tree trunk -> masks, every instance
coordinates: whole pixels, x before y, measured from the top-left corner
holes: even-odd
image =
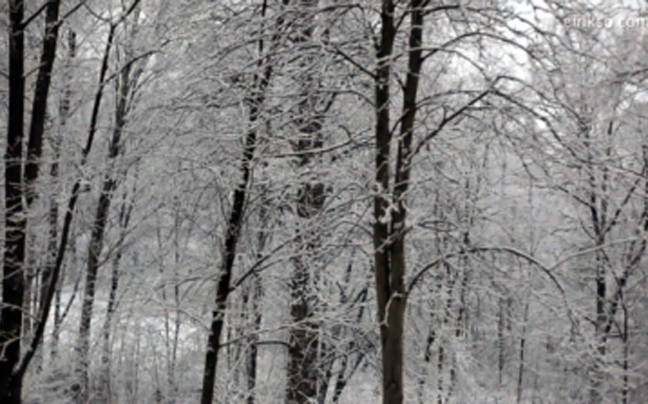
[[[14,371],[20,361],[21,351],[21,342],[22,312],[24,292],[24,284],[22,271],[25,255],[26,222],[22,202],[22,168],[24,128],[24,99],[25,95],[24,72],[24,38],[22,24],[24,9],[23,0],[9,0],[9,102],[8,127],[5,157],[5,241],[3,265],[2,294],[2,304],[0,322],[0,348],[4,354],[0,356],[0,402],[8,404],[20,404],[22,379],[16,376]]]
[[[383,383],[383,404],[400,404],[404,401],[403,382],[403,342],[406,296],[405,284],[406,262],[405,251],[406,247],[405,238],[407,207],[407,198],[413,153],[412,142],[417,106],[417,96],[419,76],[422,63],[422,39],[423,13],[421,0],[413,0],[410,5],[410,29],[408,71],[404,90],[403,111],[395,175],[395,182],[391,204],[396,207],[390,218],[387,208],[389,204],[385,194],[389,189],[389,161],[391,141],[390,108],[390,87],[391,55],[395,36],[394,15],[394,2],[387,0],[382,3],[381,20],[382,24],[376,76],[376,110],[377,116],[376,139],[376,182],[379,187],[379,192],[374,199],[374,261],[381,336]]]
[[[91,324],[96,287],[96,283],[99,266],[99,261],[103,245],[105,228],[107,223],[112,196],[116,183],[112,178],[106,178],[103,183],[102,190],[95,216],[93,229],[88,250],[88,261],[86,275],[84,295],[83,297],[79,330],[79,340],[77,346],[78,359],[77,368],[78,382],[79,384],[75,390],[77,399],[76,401],[80,403],[87,403],[89,400],[89,384],[88,373]]]
[[[29,345],[25,356],[21,363],[22,309],[24,301],[25,283],[23,271],[26,255],[27,224],[25,214],[33,202],[33,187],[38,177],[48,96],[58,37],[58,17],[60,1],[52,0],[47,3],[43,44],[34,93],[29,136],[27,147],[27,159],[23,176],[24,106],[25,92],[24,69],[24,3],[19,0],[9,0],[9,113],[6,152],[5,153],[5,248],[3,266],[3,306],[0,312],[0,348],[5,352],[0,362],[0,402],[10,404],[19,403],[23,376],[31,360],[40,340],[40,334],[36,332]],[[39,321],[43,322],[47,319],[40,316]]]
[[[60,22],[59,17],[60,0],[49,0],[46,10],[45,31],[42,50],[32,107],[32,113],[28,143],[27,158],[24,170],[27,207],[31,206],[35,197],[34,190],[34,185],[39,176],[40,159],[42,154],[45,122],[47,113],[48,96],[51,82],[51,78],[56,52]]]
[[[52,133],[50,139],[50,146],[52,150],[52,162],[50,168],[50,205],[48,215],[48,223],[49,227],[46,262],[44,269],[41,274],[41,286],[39,306],[39,312],[45,309],[47,290],[51,287],[57,288],[58,285],[50,285],[53,273],[56,266],[57,251],[59,235],[58,223],[59,219],[59,208],[57,186],[59,182],[59,164],[62,135],[70,115],[70,105],[72,78],[69,72],[72,63],[76,56],[76,34],[74,30],[70,29],[67,36],[68,55],[65,77],[65,89],[59,105],[59,133]],[[56,356],[58,340],[58,331],[60,312],[60,294],[57,289],[56,299],[57,299],[54,323],[54,330],[50,351],[52,360]]]
[[[169,400],[168,404],[174,404],[176,398],[178,387],[175,379],[178,347],[181,326],[180,307],[181,300],[180,291],[180,277],[179,273],[180,263],[180,236],[181,220],[179,211],[180,207],[176,206],[174,218],[174,262],[173,281],[174,279],[173,294],[175,309],[173,327],[173,338],[171,344],[169,364],[167,378],[169,391],[172,396]]]
[[[622,404],[628,404],[628,396],[630,387],[629,384],[629,345],[628,322],[628,311],[625,302],[623,302],[623,322],[622,341],[623,347],[622,378]]]
[[[251,170],[251,166],[256,144],[256,129],[251,129],[247,136],[241,164],[241,180],[234,193],[233,204],[227,224],[225,242],[220,273],[217,283],[215,301],[215,307],[213,311],[204,367],[201,404],[212,404],[215,384],[215,379],[218,361],[218,355],[220,347],[220,337],[223,329],[225,318],[225,312],[227,308],[227,299],[231,290],[230,286],[240,230],[243,220],[245,203],[247,198]],[[259,96],[251,107],[251,114],[250,121],[254,122],[258,117],[259,107],[263,98]],[[264,79],[263,83],[268,82]],[[262,88],[265,89],[265,83]]]
[[[254,404],[256,395],[255,391],[257,382],[258,352],[258,332],[261,328],[262,314],[259,303],[263,293],[261,279],[258,275],[254,275],[252,280],[252,284],[246,292],[245,303],[246,310],[249,310],[253,319],[253,327],[252,334],[248,339],[249,348],[246,354],[246,385],[248,394],[246,400],[248,404]]]
[[[523,388],[524,375],[525,365],[525,347],[527,335],[527,330],[528,314],[530,302],[528,300],[525,305],[524,312],[523,324],[522,329],[520,340],[519,351],[519,368],[518,372],[516,402],[517,404],[521,403]]]
[[[290,328],[288,360],[288,381],[286,399],[287,404],[306,404],[318,398],[318,393],[325,395],[324,386],[318,361],[318,353],[323,346],[320,340],[320,326],[314,319],[315,296],[311,274],[317,274],[319,263],[314,255],[321,243],[318,229],[312,229],[296,236],[296,243],[305,246],[300,250],[304,253],[295,257],[291,285],[291,322],[297,325]],[[317,0],[298,0],[296,6],[298,10],[295,19],[297,53],[302,53],[296,62],[300,68],[297,84],[300,88],[300,97],[297,121],[299,137],[295,150],[299,155],[298,169],[307,169],[312,160],[311,154],[322,147],[321,132],[323,125],[322,112],[317,110],[320,105],[319,80],[311,70],[315,58],[307,49],[298,47],[309,43],[313,40],[313,26],[318,4]],[[299,228],[308,227],[310,220],[322,212],[325,199],[324,184],[308,180],[301,184],[296,205]]]
[[[252,284],[244,292],[244,304],[245,309],[253,319],[253,328],[248,341],[249,348],[246,353],[246,384],[248,392],[247,404],[254,404],[256,401],[256,394],[258,359],[258,351],[259,333],[262,323],[262,311],[260,303],[264,293],[262,279],[259,274],[254,274],[252,278]],[[262,259],[264,250],[270,235],[267,231],[269,220],[268,209],[265,207],[270,203],[267,193],[267,189],[262,189],[261,194],[262,205],[259,214],[260,231],[257,238],[256,255],[257,260]]]
[[[375,180],[378,187],[374,202],[374,222],[373,231],[374,267],[376,282],[376,292],[378,308],[378,318],[380,325],[382,360],[382,376],[383,404],[399,404],[403,402],[402,387],[398,385],[398,380],[392,380],[394,376],[398,376],[398,370],[401,366],[398,360],[403,358],[394,358],[389,356],[387,350],[388,339],[390,332],[387,321],[393,320],[392,316],[386,319],[388,302],[391,296],[390,274],[390,241],[389,236],[391,219],[388,209],[388,194],[389,190],[391,134],[390,105],[390,89],[391,57],[395,35],[394,18],[394,3],[390,0],[382,1],[381,21],[382,25],[380,43],[378,51],[375,90],[377,122],[376,131],[376,143]],[[397,384],[390,388],[392,382]]]
[[[263,54],[263,42],[262,39],[259,43],[259,61],[257,66],[258,72],[253,76],[252,93],[245,101],[249,109],[249,121],[250,127],[245,138],[245,143],[241,161],[240,171],[241,179],[234,192],[232,206],[225,230],[225,240],[218,280],[216,284],[215,307],[213,311],[205,358],[201,395],[201,404],[212,404],[213,399],[217,366],[219,357],[220,339],[224,324],[228,296],[231,291],[230,286],[232,274],[241,227],[243,222],[245,205],[247,199],[252,167],[251,166],[257,143],[257,130],[255,125],[258,120],[265,101],[265,92],[272,74],[272,64]],[[273,48],[277,39],[276,36],[273,41]]]
[[[89,399],[89,383],[88,374],[91,325],[96,288],[96,281],[109,213],[113,195],[118,183],[117,174],[109,171],[104,177],[100,196],[94,220],[88,251],[88,257],[84,295],[82,303],[79,331],[79,338],[77,346],[78,357],[77,368],[78,386],[74,387],[77,402],[87,403]],[[130,93],[130,69],[131,65],[129,62],[121,71],[117,85],[117,97],[115,111],[115,125],[108,153],[108,170],[114,169],[115,160],[121,152],[121,137],[125,125],[128,108],[128,100]],[[107,47],[105,57],[109,56],[111,47]]]
[[[287,404],[306,404],[317,397],[318,388],[317,356],[319,345],[318,327],[312,321],[312,289],[310,285],[310,268],[306,265],[303,258],[297,257],[291,287],[291,319],[295,325],[290,330],[289,351]],[[312,251],[313,244],[309,244],[306,251]]]
[[[117,304],[117,292],[119,287],[120,269],[120,264],[123,247],[120,245],[112,262],[112,271],[106,316],[102,330],[103,345],[102,347],[100,383],[99,392],[103,396],[98,399],[99,402],[112,403],[111,368],[111,331],[113,319]],[[130,214],[132,210],[132,204],[128,204],[126,191],[124,193],[119,218],[119,224],[120,234],[119,243],[123,243],[130,220]]]
[[[287,402],[297,404],[307,403],[318,396],[318,387],[321,383],[317,366],[317,354],[321,344],[319,340],[319,326],[313,319],[314,294],[312,289],[311,272],[317,265],[317,258],[312,257],[320,244],[318,230],[312,230],[296,237],[296,242],[304,245],[304,255],[295,257],[295,265],[291,285],[292,300],[291,305],[291,319],[297,326],[290,329]],[[323,208],[325,196],[324,184],[307,182],[302,185],[298,195],[297,210],[300,220],[308,220],[320,213]],[[318,139],[322,124],[317,118],[307,117],[301,129],[304,138],[299,141],[298,152],[309,152],[322,146],[322,142]],[[306,167],[310,161],[306,154],[301,156],[300,167]],[[305,106],[301,108],[303,114],[310,115],[314,113]]]

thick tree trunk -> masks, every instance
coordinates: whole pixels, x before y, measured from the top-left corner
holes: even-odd
[[[5,240],[3,264],[2,295],[2,306],[0,314],[0,350],[4,353],[0,357],[0,402],[8,404],[20,404],[22,378],[16,377],[15,370],[20,360],[21,348],[22,311],[24,294],[23,265],[25,258],[26,221],[24,215],[22,200],[22,169],[24,126],[24,99],[25,95],[24,72],[24,38],[22,24],[24,9],[23,0],[10,0],[9,7],[9,106],[7,141],[4,159],[5,163]]]
[[[389,236],[391,219],[388,209],[388,196],[389,190],[391,134],[390,103],[390,89],[391,57],[395,35],[394,18],[394,3],[390,0],[382,1],[381,22],[381,35],[379,47],[377,54],[377,62],[375,90],[377,122],[376,127],[376,143],[375,180],[378,187],[374,202],[373,246],[374,250],[374,267],[376,282],[376,291],[381,340],[383,380],[382,379],[383,404],[402,404],[402,391],[398,392],[398,384],[394,389],[390,389],[391,380],[397,373],[398,364],[386,352],[390,330],[386,318],[388,303],[391,296],[390,274],[390,241]]]
[[[390,218],[387,209],[389,203],[385,195],[389,189],[389,161],[391,141],[390,113],[390,60],[395,36],[394,15],[394,3],[388,0],[382,3],[381,20],[381,40],[378,52],[378,65],[376,73],[376,107],[377,117],[376,140],[376,182],[379,187],[378,193],[374,199],[374,259],[381,337],[383,381],[383,404],[400,404],[404,401],[403,382],[403,342],[406,296],[405,284],[406,262],[406,247],[405,238],[407,207],[407,198],[413,153],[412,142],[417,105],[417,96],[419,76],[422,63],[422,37],[423,13],[421,0],[413,0],[410,5],[410,29],[408,70],[403,97],[403,111],[392,200],[392,205],[396,207]]]
[[[24,300],[25,283],[23,271],[26,255],[27,223],[25,213],[35,199],[32,190],[37,179],[42,147],[44,125],[47,107],[47,101],[55,55],[58,35],[58,17],[60,1],[52,0],[47,3],[43,45],[34,94],[27,151],[28,158],[23,175],[24,108],[25,96],[24,65],[24,36],[23,32],[24,4],[19,0],[9,0],[9,117],[5,158],[5,248],[3,266],[3,306],[0,312],[0,348],[5,353],[0,361],[0,402],[11,404],[20,402],[22,379],[41,337],[37,331],[27,349],[27,353],[21,363],[22,311]],[[45,322],[47,317],[40,316],[38,321]]]
[[[58,17],[61,0],[49,1],[46,9],[45,30],[43,41],[43,45],[34,94],[31,113],[31,120],[28,141],[27,157],[24,168],[24,191],[26,203],[26,209],[30,208],[36,196],[34,187],[39,176],[40,160],[42,154],[45,124],[47,113],[48,96],[51,82],[51,74],[55,59],[59,27]],[[35,243],[31,242],[31,246],[26,249],[27,269],[25,285],[25,312],[29,314],[29,318],[24,322],[23,338],[29,340],[33,339],[32,330],[34,324],[32,318],[38,319],[38,315],[32,317],[32,305],[36,307],[37,312],[42,305],[31,296],[36,296],[37,286],[35,253],[28,250],[35,247]]]
[[[60,22],[59,18],[60,0],[49,0],[46,10],[45,31],[38,73],[32,106],[32,114],[28,142],[27,159],[24,170],[27,207],[30,207],[35,197],[34,190],[34,185],[39,176],[40,159],[42,154],[45,122],[47,113],[48,96],[51,82],[51,78],[56,52]]]

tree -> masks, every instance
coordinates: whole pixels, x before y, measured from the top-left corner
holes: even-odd
[[[414,0],[409,7],[410,19],[409,62],[404,94],[402,130],[398,145],[395,182],[393,194],[387,193],[391,189],[390,182],[391,136],[390,102],[391,60],[396,31],[394,19],[395,5],[392,1],[383,2],[381,13],[381,32],[377,55],[377,67],[375,75],[376,131],[375,137],[376,157],[375,167],[377,192],[374,198],[374,265],[379,322],[381,335],[383,404],[398,404],[404,401],[403,360],[403,346],[405,302],[406,295],[405,284],[406,261],[405,256],[406,200],[413,154],[412,139],[416,115],[418,83],[422,60],[422,34],[424,13],[421,2]],[[395,204],[394,213],[390,212],[389,205]]]
[[[249,110],[249,128],[246,134],[240,165],[240,181],[234,191],[231,210],[226,224],[221,266],[216,285],[215,306],[213,310],[205,360],[201,400],[202,404],[210,404],[213,399],[221,333],[223,329],[225,312],[227,308],[227,300],[230,293],[234,262],[236,257],[236,249],[238,244],[245,211],[245,205],[247,200],[249,183],[251,179],[252,162],[257,145],[257,130],[256,125],[264,106],[265,92],[271,78],[273,70],[272,59],[264,54],[264,42],[261,38],[258,45],[259,55],[257,67],[252,80],[251,93],[246,99],[246,105]],[[270,47],[271,51],[275,45],[276,36]]]
[[[25,215],[35,198],[33,187],[39,175],[39,168],[52,68],[55,60],[59,26],[59,15],[60,1],[48,1],[41,11],[45,10],[46,14],[42,54],[35,86],[26,154],[23,152],[24,132],[23,124],[25,95],[24,64],[24,32],[28,22],[24,21],[24,5],[22,1],[17,0],[9,2],[9,115],[9,121],[5,157],[5,245],[3,263],[3,306],[0,315],[0,345],[5,353],[0,360],[0,400],[9,403],[20,403],[23,377],[40,339],[38,334],[34,335],[33,342],[29,347],[24,358],[21,357],[21,331],[23,324],[22,312],[25,286],[25,276],[27,227]],[[41,313],[40,322],[44,322],[47,317]]]
[[[125,52],[127,59],[123,66],[119,67],[115,87],[116,95],[113,132],[108,148],[108,169],[102,181],[101,191],[92,227],[91,238],[88,247],[88,254],[86,275],[79,330],[77,374],[80,380],[73,387],[78,402],[83,403],[88,402],[90,395],[88,370],[90,341],[91,323],[96,290],[97,276],[108,218],[114,193],[124,173],[115,172],[116,161],[124,147],[122,138],[125,127],[134,89],[138,84],[138,75],[131,73],[133,64],[138,59],[133,53],[131,44]],[[93,118],[90,128],[89,138],[92,138],[96,129],[96,114],[98,114],[104,88],[107,83],[106,73],[115,37],[115,32],[119,24],[126,21],[130,14],[137,10],[138,1],[134,1],[129,7],[122,10],[122,14],[116,22],[111,22],[102,66]],[[125,40],[132,42],[139,15],[136,11],[133,18],[133,25],[127,33],[130,37]]]
[[[0,322],[0,401],[19,402],[22,381],[22,401],[178,402],[421,402],[573,402],[641,402],[646,363],[645,322],[646,175],[644,33],[627,25],[639,23],[641,6],[628,3],[461,1],[283,1],[225,2],[145,0],[107,2],[61,2],[59,17],[52,17],[54,2],[0,4],[7,16],[7,60],[0,62],[0,127],[8,126],[5,172],[5,254]],[[67,39],[51,47],[54,29],[64,29]],[[48,68],[46,53],[63,57]]]
[[[317,220],[317,216],[322,214],[326,196],[325,186],[321,181],[306,179],[299,187],[295,209],[298,219],[296,243],[301,250],[294,258],[294,269],[291,282],[291,319],[295,325],[290,330],[288,354],[288,370],[287,403],[302,404],[326,395],[326,386],[322,376],[325,372],[321,368],[322,364],[318,357],[325,348],[320,336],[321,332],[315,313],[317,304],[313,284],[319,273],[324,270],[321,260],[317,256],[322,244],[322,229],[319,224],[308,224]],[[318,77],[320,68],[316,62],[317,54],[307,48],[315,42],[315,21],[318,1],[300,1],[294,4],[294,21],[290,22],[293,27],[289,35],[294,37],[294,51],[301,56],[294,62],[297,66],[295,79],[299,97],[294,119],[298,134],[294,149],[298,156],[297,167],[302,170],[312,170],[317,163],[318,152],[323,146],[322,134],[326,105],[326,99],[320,87],[322,79]],[[306,177],[312,177],[306,172]]]

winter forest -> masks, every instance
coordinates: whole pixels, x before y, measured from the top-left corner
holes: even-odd
[[[646,403],[648,391],[648,8],[639,0],[8,0],[0,2],[0,104],[2,281],[0,307],[0,404],[213,404],[393,404]]]

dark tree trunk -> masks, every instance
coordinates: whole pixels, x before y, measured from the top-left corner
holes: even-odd
[[[52,269],[49,282],[42,300],[41,310],[39,314],[39,322],[33,339],[21,365],[20,372],[24,373],[28,364],[44,334],[46,323],[53,300],[65,257],[76,207],[81,191],[81,179],[77,179],[72,186],[71,194],[65,212],[55,263]],[[103,57],[99,79],[99,86],[95,95],[90,120],[88,135],[85,146],[82,152],[80,166],[83,167],[87,164],[87,160],[94,143],[100,107],[106,82],[106,75],[108,68],[108,61],[115,33],[116,25],[111,23],[105,51]],[[81,388],[77,380],[72,386],[73,394],[78,397]],[[57,329],[55,323],[55,334],[58,338]],[[135,0],[133,7],[139,2]]]
[[[91,324],[96,288],[97,277],[105,235],[105,229],[107,225],[114,191],[118,184],[117,172],[107,172],[104,177],[100,196],[94,220],[88,251],[88,259],[84,295],[82,304],[79,334],[79,340],[77,348],[79,354],[77,371],[80,378],[80,390],[77,397],[83,404],[89,401],[89,384],[88,373]],[[121,71],[117,85],[117,96],[115,112],[115,125],[108,153],[109,170],[115,170],[115,161],[121,150],[121,139],[128,111],[128,101],[130,94],[130,83],[131,79],[130,70],[131,65],[129,62]],[[109,55],[108,48],[105,56]]]
[[[5,238],[2,289],[2,305],[0,317],[0,348],[4,354],[0,358],[0,402],[8,404],[20,404],[22,379],[15,374],[15,370],[20,360],[21,352],[21,336],[23,299],[24,295],[23,265],[25,258],[26,223],[22,201],[22,169],[24,126],[24,99],[25,95],[24,72],[24,40],[22,24],[24,9],[23,0],[10,0],[9,7],[9,106],[7,141],[5,155]]]
[[[246,134],[240,169],[241,179],[234,192],[232,206],[225,230],[225,240],[218,280],[216,285],[215,306],[213,311],[205,358],[201,396],[201,404],[212,404],[215,385],[216,372],[219,358],[220,340],[224,324],[228,297],[231,291],[230,285],[240,231],[244,216],[245,204],[247,199],[252,167],[251,166],[257,143],[257,130],[255,125],[259,119],[265,100],[265,92],[272,75],[272,64],[264,53],[262,39],[259,43],[259,61],[257,66],[258,70],[253,79],[252,94],[247,98],[246,103],[249,109],[249,120],[250,128]],[[275,35],[272,46],[276,43],[277,39]],[[261,16],[265,16],[265,5]]]
[[[99,258],[103,244],[103,235],[106,224],[112,191],[116,185],[112,179],[106,178],[103,182],[100,197],[95,215],[88,251],[88,258],[84,294],[82,302],[81,315],[78,340],[76,349],[77,353],[76,375],[77,379],[72,387],[76,403],[84,403],[88,401],[88,377],[87,370],[89,349],[90,327],[95,291],[96,276],[99,263]],[[96,132],[97,122],[105,85],[109,58],[113,43],[116,26],[112,23],[103,56],[99,82],[99,88],[95,97],[86,147],[83,152],[84,164],[94,140]],[[80,189],[80,182],[74,184],[72,200],[76,203]]]
[[[40,159],[42,154],[45,124],[47,117],[47,103],[56,51],[59,27],[58,17],[60,5],[60,1],[53,1],[49,0],[46,8],[45,31],[43,41],[43,45],[34,94],[31,113],[31,122],[29,131],[27,157],[24,168],[24,191],[26,202],[26,209],[30,208],[36,196],[34,187],[39,175]],[[37,303],[37,299],[32,299],[32,294],[36,297],[36,254],[28,250],[36,245],[32,242],[30,247],[26,247],[27,261],[25,285],[25,312],[29,314],[24,323],[23,337],[28,340],[33,339],[32,331],[33,323],[32,318],[38,318],[38,315],[32,317],[32,305],[38,309],[41,305]]]
[[[523,321],[522,330],[520,339],[519,350],[519,364],[517,384],[516,395],[516,403],[521,403],[523,390],[524,374],[526,364],[525,363],[525,347],[527,335],[527,328],[529,307],[530,303],[528,301],[525,305]]]
[[[60,149],[63,131],[70,115],[70,106],[72,78],[69,71],[72,63],[76,57],[76,34],[74,30],[69,30],[67,40],[68,52],[66,64],[65,83],[65,90],[59,106],[60,132],[51,135],[50,144],[52,151],[52,162],[50,168],[50,205],[48,215],[48,224],[49,228],[46,264],[44,269],[41,274],[41,287],[39,307],[40,312],[44,309],[46,301],[44,301],[48,288],[53,287],[58,289],[57,285],[50,285],[53,273],[56,266],[57,249],[59,236],[58,221],[59,223],[59,207],[57,191],[56,191],[59,180],[59,169]],[[56,356],[58,345],[58,332],[54,331],[50,353],[52,358]],[[60,323],[58,314],[56,314],[54,321],[56,331]],[[56,308],[60,307],[60,293],[57,293],[56,298],[57,299]]]
[[[32,190],[37,179],[42,147],[45,118],[47,114],[47,100],[55,56],[58,31],[58,17],[60,1],[50,0],[46,7],[45,30],[33,101],[30,130],[28,141],[27,154],[28,159],[23,178],[24,104],[25,93],[24,70],[24,39],[23,30],[24,6],[21,0],[9,0],[9,117],[5,158],[5,249],[3,267],[3,307],[0,313],[0,347],[5,353],[4,358],[0,360],[0,402],[11,404],[20,402],[22,379],[40,340],[40,335],[36,332],[27,349],[27,353],[21,363],[22,311],[25,289],[24,269],[26,249],[27,225],[25,213],[33,201],[34,197]],[[40,316],[38,321],[45,322],[44,317]],[[23,197],[26,203],[23,207]]]
[[[413,152],[412,143],[417,105],[417,96],[419,76],[422,63],[422,30],[424,13],[421,0],[413,0],[409,6],[410,24],[408,71],[403,96],[403,111],[395,174],[395,184],[393,190],[392,205],[397,206],[390,218],[387,208],[389,204],[386,194],[389,190],[389,161],[391,142],[390,109],[390,72],[392,48],[395,37],[394,12],[394,3],[388,0],[382,3],[381,20],[381,41],[378,51],[378,64],[376,74],[376,108],[377,116],[376,139],[376,182],[380,188],[380,193],[374,198],[374,260],[381,336],[384,404],[400,404],[404,401],[403,382],[403,340],[406,292],[404,284],[406,271],[405,238],[408,193]]]
[[[374,198],[374,222],[373,231],[374,267],[376,282],[376,292],[378,308],[378,319],[380,326],[383,377],[382,381],[383,399],[383,404],[400,404],[403,400],[401,386],[398,386],[397,374],[399,366],[393,358],[389,357],[387,350],[388,338],[390,330],[385,322],[387,313],[388,302],[391,296],[390,239],[390,225],[391,219],[388,209],[388,197],[390,189],[389,177],[390,173],[391,127],[390,110],[390,92],[391,58],[395,34],[394,19],[395,6],[392,0],[382,1],[381,20],[381,33],[380,42],[377,54],[377,62],[375,90],[376,106],[376,143],[375,180],[378,187],[377,194]]]
[[[49,0],[46,10],[46,24],[41,57],[33,100],[31,122],[28,142],[27,159],[24,172],[27,207],[31,206],[35,196],[33,187],[39,175],[40,159],[42,154],[45,122],[47,114],[47,103],[51,80],[51,74],[55,59],[60,21],[58,21],[59,16],[60,0]]]
[[[211,326],[208,341],[203,378],[201,404],[211,404],[213,400],[216,373],[220,343],[220,337],[223,329],[227,304],[227,299],[231,290],[230,286],[238,241],[244,214],[244,209],[247,196],[251,170],[251,165],[256,143],[257,130],[253,129],[248,133],[241,163],[241,180],[234,193],[233,204],[227,224],[225,242],[221,267],[216,289],[215,308],[212,314]],[[257,121],[260,98],[251,108],[251,122]]]

